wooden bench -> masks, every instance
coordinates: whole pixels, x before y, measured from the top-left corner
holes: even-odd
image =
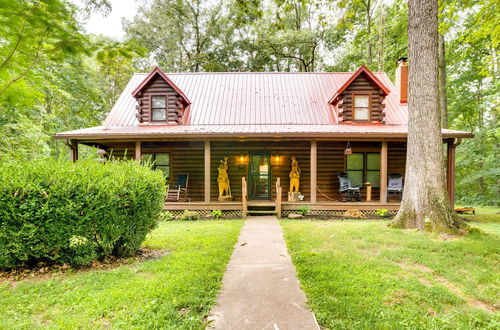
[[[455,212],[459,214],[467,214],[467,212],[472,212],[472,214],[475,214],[476,209],[472,207],[458,207],[460,208],[455,208]]]

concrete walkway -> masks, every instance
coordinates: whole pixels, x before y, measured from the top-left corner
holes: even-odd
[[[297,329],[319,329],[313,314],[306,305],[306,298],[299,285],[295,270],[288,253],[278,220],[271,216],[250,217],[245,223],[223,279],[223,286],[216,305],[211,312],[209,319],[212,321],[210,326],[219,329],[270,329],[274,330]]]

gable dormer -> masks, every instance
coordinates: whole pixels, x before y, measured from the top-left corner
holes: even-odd
[[[385,114],[384,110],[385,106],[383,102],[385,98],[390,91],[367,67],[363,65],[348,79],[329,101],[330,104],[336,106],[339,122],[383,122]]]
[[[157,66],[132,93],[137,102],[136,109],[136,116],[140,124],[183,124],[183,120],[186,110],[190,103],[184,94]]]

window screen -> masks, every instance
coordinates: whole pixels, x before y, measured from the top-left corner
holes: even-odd
[[[347,161],[346,167],[349,178],[352,186],[362,186],[366,182],[370,182],[373,188],[380,188],[380,153],[354,153],[347,156],[346,163]]]
[[[347,172],[352,186],[362,186],[363,182],[364,160],[364,153],[354,153],[347,156]]]

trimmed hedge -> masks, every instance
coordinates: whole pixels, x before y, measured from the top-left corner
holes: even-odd
[[[41,261],[46,262],[67,263],[75,265],[85,265],[100,257],[107,256],[130,256],[137,252],[148,233],[155,228],[164,202],[165,180],[161,172],[152,170],[133,161],[99,163],[95,161],[79,161],[74,164],[67,161],[39,160],[30,162],[8,162],[0,165],[0,267],[28,266]]]

